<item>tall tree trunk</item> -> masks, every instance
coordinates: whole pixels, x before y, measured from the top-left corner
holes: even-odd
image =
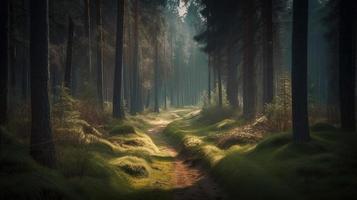
[[[12,89],[12,93],[15,94],[16,80],[16,64],[17,54],[16,35],[15,36],[16,29],[16,16],[14,2],[13,0],[11,3],[10,1],[9,20],[9,29],[10,33],[9,37],[10,41],[9,45],[10,51],[10,58],[9,62],[10,72],[10,85]]]
[[[154,112],[160,113],[159,106],[159,41],[157,37],[155,40],[155,58],[154,75],[154,90],[155,94],[154,107]],[[159,33],[156,33],[156,37],[158,34]]]
[[[263,7],[264,29],[264,38],[263,45],[264,43],[263,52],[264,67],[263,74],[263,103],[266,104],[271,103],[273,99],[274,91],[274,71],[273,62],[274,64],[273,58],[274,54],[273,35],[273,0],[264,0],[263,3]]]
[[[97,95],[99,107],[101,109],[103,109],[103,32],[102,15],[101,0],[96,0],[97,16],[97,74]]]
[[[228,53],[228,61],[227,80],[227,98],[230,104],[233,108],[238,108],[239,105],[238,100],[238,85],[239,87],[238,78],[238,66],[234,59],[235,56],[238,56],[236,55],[234,55],[234,51],[231,49],[229,49],[227,53]]]
[[[114,79],[113,110],[113,117],[116,118],[121,119],[125,117],[122,100],[123,100],[122,96],[123,72],[123,48],[124,26],[124,7],[125,5],[124,0],[118,0],[117,26],[116,43],[116,58]]]
[[[21,96],[23,101],[26,102],[27,102],[28,96],[28,62],[28,51],[27,47],[24,47],[23,53],[22,64],[21,81]]]
[[[133,85],[132,98],[131,109],[131,113],[134,114],[138,113],[140,111],[139,107],[141,102],[140,97],[141,95],[139,94],[140,90],[139,81],[139,61],[138,63],[139,55],[139,48],[138,44],[139,36],[138,17],[139,13],[139,0],[135,0],[134,3],[134,35],[133,33],[134,39],[133,37],[134,43],[134,47],[133,52],[134,50],[133,61]]]
[[[164,87],[164,108],[166,111],[168,107],[167,102],[167,82]]]
[[[91,42],[92,44],[91,24],[91,11],[90,0],[84,0],[85,10],[84,20],[85,28],[85,34],[87,38],[87,42],[86,46],[87,50],[86,52],[87,64],[89,70],[88,74],[89,73],[87,78],[90,80],[91,78],[93,69],[92,68],[92,47]]]
[[[65,84],[64,84],[66,88],[68,88],[71,92],[72,86],[72,56],[73,46],[74,28],[74,23],[71,17],[69,17],[68,20],[69,23],[68,28],[68,35],[67,44],[66,61],[65,76],[64,80]]]
[[[341,129],[345,131],[356,131],[355,104],[356,104],[355,95],[355,78],[356,56],[356,21],[357,13],[356,15],[357,3],[355,0],[340,0],[339,3],[340,11],[339,30],[340,32],[339,37],[340,45],[339,50],[340,88],[340,101],[341,123]]]
[[[8,102],[7,104],[8,92],[8,68],[9,52],[8,54],[9,46],[9,25],[8,27],[9,21],[9,0],[4,0],[0,1],[0,45],[1,45],[0,49],[2,49],[0,52],[0,107],[0,125],[2,125],[6,123],[7,119],[7,108]]]
[[[123,47],[126,46],[125,50],[123,50],[123,81],[123,88],[124,92],[123,96],[125,104],[126,108],[130,108],[132,86],[131,81],[131,75],[130,77],[132,66],[132,36],[132,32],[131,23],[129,19],[131,19],[130,13],[130,7],[129,3],[125,3],[125,0],[124,1],[124,16],[123,21],[124,19],[123,27],[124,25],[123,34]]]
[[[146,100],[145,108],[149,108],[150,106],[151,94],[151,90],[150,89],[147,91]]]
[[[30,53],[31,75],[31,106],[32,116],[31,135],[30,152],[32,157],[39,163],[49,167],[54,167],[56,163],[55,153],[55,149],[52,136],[50,117],[50,108],[48,90],[48,73],[49,61],[48,57],[49,41],[48,4],[48,0],[31,0],[30,4],[31,22]]]
[[[307,101],[307,65],[308,37],[308,0],[294,0],[293,5],[293,18],[292,53],[292,100],[293,134],[294,141],[298,143],[305,142],[310,139],[309,133],[309,129]]]
[[[243,11],[246,18],[244,19],[245,23],[244,39],[243,46],[244,51],[243,58],[243,112],[244,118],[250,120],[254,118],[256,114],[256,82],[255,65],[254,61],[255,57],[254,48],[254,33],[255,5],[253,1],[247,0],[246,6]]]
[[[21,97],[23,101],[27,103],[28,98],[29,84],[29,58],[28,54],[29,54],[28,44],[24,43],[23,46],[22,63],[21,82]],[[24,17],[25,19],[23,29],[23,36],[25,40],[28,40],[28,36],[30,35],[28,31],[29,31],[30,21],[29,13],[28,12],[24,12]],[[28,0],[22,0],[22,4],[24,11],[28,10],[29,8]]]
[[[207,90],[208,94],[208,105],[212,104],[211,103],[211,95],[212,87],[211,89],[212,83],[211,77],[212,65],[212,57],[210,53],[209,52],[208,59],[208,92]]]
[[[221,107],[223,106],[223,100],[222,83],[222,71],[221,66],[217,66],[220,60],[221,61],[220,59],[215,59],[215,67],[217,71],[218,91],[218,106]],[[218,57],[219,56],[215,57],[218,58]]]

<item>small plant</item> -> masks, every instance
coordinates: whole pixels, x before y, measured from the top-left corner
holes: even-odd
[[[209,123],[216,123],[226,119],[228,119],[232,117],[236,114],[236,111],[226,106],[222,107],[222,108],[218,106],[211,106],[209,107],[207,106],[203,108],[200,115],[199,121]]]
[[[52,115],[53,125],[56,127],[71,127],[71,122],[78,120],[79,120],[80,114],[76,109],[76,104],[79,102],[73,98],[69,93],[69,89],[62,86],[61,86],[57,88],[58,93],[58,97],[55,101],[52,108]]]
[[[292,106],[291,87],[291,83],[290,79],[286,73],[284,73],[280,80],[279,92],[278,96],[275,97],[272,103],[266,105],[265,112],[266,116],[268,119],[271,128],[275,131],[284,131],[290,128],[291,127],[292,119]]]

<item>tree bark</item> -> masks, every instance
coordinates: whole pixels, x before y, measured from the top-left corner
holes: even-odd
[[[223,100],[222,83],[222,70],[220,66],[217,66],[217,65],[219,61],[219,59],[215,59],[215,65],[216,65],[215,67],[217,71],[218,91],[218,106],[221,107],[223,106]]]
[[[91,11],[90,0],[84,0],[85,10],[84,20],[85,28],[85,33],[87,38],[87,42],[86,46],[87,50],[86,54],[88,61],[87,59],[87,63],[89,71],[88,77],[90,81],[90,79],[92,75],[92,48],[91,41],[92,43],[91,25]]]
[[[264,104],[268,104],[272,102],[274,93],[274,71],[273,62],[274,64],[273,58],[274,54],[273,37],[273,0],[264,0],[263,3],[263,11],[264,25],[263,58],[264,62],[263,79],[263,102]]]
[[[256,75],[255,73],[256,69],[254,61],[255,57],[254,48],[254,36],[255,31],[254,30],[255,6],[254,1],[248,0],[246,4],[246,8],[243,10],[245,18],[245,26],[243,46],[244,51],[243,58],[243,113],[244,117],[248,120],[254,119],[256,112]]]
[[[212,87],[211,89],[212,85],[211,77],[212,65],[211,67],[212,63],[212,59],[211,57],[212,57],[210,53],[209,52],[208,59],[208,89],[207,94],[208,92],[207,96],[208,94],[208,105],[212,104],[211,103],[211,95]]]
[[[31,131],[30,154],[36,161],[43,165],[50,167],[54,167],[56,163],[55,153],[55,149],[52,136],[50,117],[50,108],[48,90],[48,73],[49,61],[48,57],[49,41],[48,4],[48,0],[31,0],[30,4],[31,20],[30,54],[31,74],[31,102],[32,118]]]
[[[97,16],[97,92],[98,104],[100,109],[103,109],[103,61],[103,30],[102,15],[101,0],[96,0]]]
[[[72,56],[73,46],[74,28],[74,23],[71,17],[69,17],[68,20],[69,23],[68,30],[67,48],[66,59],[65,78],[64,77],[65,83],[65,87],[69,89],[70,92],[72,88]]]
[[[355,87],[356,49],[356,21],[357,13],[356,15],[357,3],[355,0],[340,0],[339,3],[340,10],[339,31],[339,40],[340,44],[339,49],[339,66],[340,72],[339,76],[340,88],[340,102],[341,124],[341,129],[345,131],[356,131],[355,104],[356,104],[355,95]]]
[[[159,42],[157,37],[155,40],[155,58],[154,75],[154,90],[155,94],[154,107],[154,112],[160,113],[159,104],[159,70]],[[158,34],[159,33],[156,33],[156,38]]]
[[[123,70],[123,48],[124,26],[124,7],[125,5],[124,0],[118,0],[117,26],[116,43],[116,61],[115,63],[114,82],[113,107],[113,117],[116,118],[121,119],[125,117],[124,109],[123,108],[122,98]]]
[[[10,85],[12,89],[12,93],[15,94],[16,88],[15,90],[16,84],[16,70],[17,48],[15,35],[16,29],[15,31],[16,25],[16,15],[14,6],[14,2],[13,1],[9,3],[10,8],[9,13],[9,32],[10,30],[9,37],[9,45],[10,57],[9,61],[10,77]]]
[[[235,56],[232,49],[229,49],[227,53],[228,53],[228,61],[227,80],[227,98],[230,104],[233,108],[238,108],[239,104],[238,99],[238,85],[239,87],[238,78],[238,66],[234,59]]]
[[[139,35],[138,19],[139,17],[139,0],[135,0],[134,3],[134,32],[133,37],[134,35],[133,41],[134,39],[133,66],[133,89],[132,94],[131,113],[134,114],[140,112],[140,105],[142,102],[140,98],[141,96],[140,92],[139,79],[139,61],[138,63],[139,55],[139,43],[138,45]]]
[[[308,0],[295,0],[293,4],[293,22],[292,45],[292,100],[293,134],[294,142],[298,143],[305,142],[310,140],[309,131],[308,113],[307,90],[307,69],[308,33]]]
[[[1,44],[0,50],[1,48],[0,55],[0,109],[0,125],[4,125],[6,123],[7,119],[7,113],[8,107],[7,109],[8,101],[7,103],[8,93],[8,71],[9,51],[8,53],[9,47],[9,0],[3,0],[1,1],[0,2],[0,46]]]

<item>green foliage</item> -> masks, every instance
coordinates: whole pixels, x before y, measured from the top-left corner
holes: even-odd
[[[54,103],[52,107],[52,116],[53,124],[57,127],[72,127],[73,122],[78,121],[80,117],[80,112],[75,109],[78,102],[69,94],[69,89],[61,86],[57,89],[58,93],[58,98]]]
[[[355,196],[357,192],[351,192],[350,188],[356,183],[356,169],[353,167],[355,162],[352,155],[357,151],[351,144],[356,142],[356,137],[352,135],[346,135],[342,137],[340,133],[336,132],[315,132],[311,134],[313,138],[311,142],[301,145],[296,145],[292,143],[290,134],[282,134],[271,137],[263,141],[251,152],[244,154],[233,152],[223,159],[216,170],[221,176],[223,180],[229,179],[232,184],[234,183],[234,187],[241,186],[248,190],[242,194],[234,193],[240,197],[249,197],[254,199],[249,192],[252,188],[256,189],[256,185],[260,182],[255,183],[253,182],[263,179],[268,180],[272,183],[264,184],[265,188],[260,195],[268,196],[278,194],[282,191],[288,196],[298,199],[340,199],[349,199]],[[251,174],[250,179],[242,179],[239,174],[247,174]],[[271,187],[275,179],[275,186],[280,186],[276,188]],[[260,170],[255,170],[251,165],[257,166]],[[352,142],[346,143],[346,139]],[[232,174],[237,174],[237,176],[232,176]],[[278,200],[283,198],[274,198]],[[233,189],[233,185],[229,187]]]
[[[150,167],[149,166],[145,160],[137,157],[131,156],[127,156],[117,159],[113,160],[112,163],[113,164],[117,166],[121,169],[126,173],[131,176],[138,178],[145,178],[149,176]]]

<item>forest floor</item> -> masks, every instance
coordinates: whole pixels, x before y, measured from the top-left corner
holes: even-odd
[[[267,132],[264,120],[258,119],[254,122],[245,122],[240,115],[229,109],[201,109],[190,107],[186,108],[166,110],[160,113],[145,113],[135,116],[129,116],[124,120],[111,120],[101,126],[94,127],[82,120],[69,120],[54,127],[54,132],[57,155],[57,169],[49,169],[39,165],[33,161],[29,154],[28,138],[24,137],[22,129],[18,133],[10,126],[6,129],[0,128],[0,186],[1,192],[0,199],[40,199],[45,195],[52,195],[54,199],[87,199],[91,200],[102,199],[149,200],[209,200],[242,199],[355,199],[357,193],[355,189],[357,184],[357,161],[355,157],[356,153],[357,133],[345,133],[327,124],[322,124],[311,127],[312,140],[305,144],[294,145],[290,132],[280,133]]]
[[[154,143],[159,147],[160,151],[165,152],[173,158],[172,162],[173,170],[169,172],[172,179],[170,180],[172,185],[173,197],[174,200],[219,200],[226,199],[224,192],[220,189],[218,184],[214,180],[207,171],[200,166],[192,163],[189,155],[181,152],[180,151],[179,147],[173,145],[167,140],[167,136],[163,135],[163,131],[169,123],[171,123],[173,120],[165,120],[159,118],[149,121],[149,124],[153,127],[148,130],[147,134],[151,137]],[[189,113],[197,113],[196,109]],[[174,113],[176,111],[168,111]],[[176,118],[176,120],[181,118]]]

